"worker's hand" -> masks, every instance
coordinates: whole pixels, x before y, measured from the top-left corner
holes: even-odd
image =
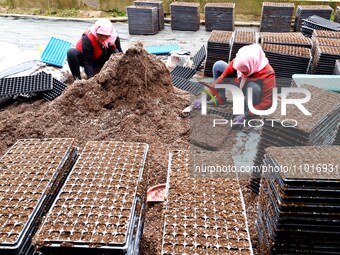
[[[201,100],[199,99],[197,99],[193,102],[192,107],[193,105],[193,109],[200,109],[201,107]]]
[[[246,116],[243,114],[241,115],[239,115],[234,118],[233,123],[234,124],[238,125],[243,124],[244,124],[245,120],[246,120]]]

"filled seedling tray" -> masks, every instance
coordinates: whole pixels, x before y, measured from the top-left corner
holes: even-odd
[[[274,44],[292,46],[303,47],[308,48],[312,48],[312,41],[310,38],[306,38],[302,33],[292,33],[294,32],[281,33],[261,32],[260,35],[260,39],[261,43],[266,44]]]
[[[108,141],[101,142],[88,142],[59,193],[52,207],[34,238],[34,242],[42,254],[74,254],[78,252],[82,254],[132,254],[137,246],[136,241],[140,231],[138,226],[141,220],[141,209],[142,205],[138,196],[137,191],[141,178],[148,148],[148,144]]]
[[[239,184],[235,173],[230,173],[227,175],[217,175],[222,178],[212,178],[212,175],[196,175],[192,171],[196,166],[209,161],[226,165],[233,164],[232,156],[228,153],[220,154],[201,152],[175,151],[170,152],[165,212],[164,219],[162,243],[162,254],[253,254],[251,246],[243,199]]]
[[[0,227],[1,231],[0,236],[0,253],[5,255],[10,254],[28,254],[32,252],[31,235],[35,233],[36,227],[42,216],[51,204],[51,198],[59,189],[62,184],[62,180],[68,173],[73,160],[73,139],[29,139],[25,140],[18,140],[6,153],[0,160]]]
[[[314,30],[313,33],[313,37],[331,38],[335,38],[340,39],[340,31],[321,30]]]

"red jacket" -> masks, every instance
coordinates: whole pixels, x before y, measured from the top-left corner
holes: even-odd
[[[91,43],[93,47],[92,59],[94,60],[99,58],[101,55],[103,51],[99,41],[97,40],[93,34],[89,32],[85,32],[84,34],[88,37],[91,42]],[[82,52],[83,52],[82,41],[82,36],[77,43],[76,45],[76,49]]]
[[[245,85],[251,81],[252,81],[258,84],[262,87],[261,98],[260,103],[254,106],[255,109],[260,110],[265,110],[270,108],[272,104],[272,96],[273,88],[276,87],[276,82],[275,73],[273,69],[269,63],[263,69],[257,72],[252,74],[246,81]],[[216,83],[221,83],[223,78],[234,78],[232,82],[239,87],[241,78],[237,78],[237,70],[233,69],[233,65],[234,59],[228,65],[221,76],[217,79]],[[247,114],[254,117],[254,115],[250,110]]]

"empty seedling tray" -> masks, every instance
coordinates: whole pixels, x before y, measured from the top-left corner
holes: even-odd
[[[18,95],[26,93],[34,93],[39,92],[48,91],[53,89],[53,82],[52,75],[44,72],[35,75],[29,76],[25,76],[8,78],[4,78],[0,79],[0,97],[6,97]]]
[[[63,67],[64,63],[66,59],[67,52],[71,47],[72,43],[53,37],[51,37],[51,38],[43,52],[41,56],[41,61],[48,64],[58,67]]]

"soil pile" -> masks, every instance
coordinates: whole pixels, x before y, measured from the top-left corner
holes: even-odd
[[[176,149],[184,150],[189,148],[189,120],[182,115],[182,110],[190,104],[188,95],[180,94],[173,90],[169,72],[164,64],[155,57],[147,53],[140,43],[123,54],[114,54],[98,74],[90,80],[76,82],[69,86],[62,96],[51,102],[37,101],[11,105],[0,110],[0,138],[2,142],[0,146],[0,154],[3,155],[7,149],[19,139],[55,137],[68,137],[75,138],[77,145],[82,149],[87,141],[100,140],[110,140],[148,143],[150,147],[145,168],[148,178],[149,186],[161,183],[166,181],[168,157],[168,151]],[[159,254],[156,245],[161,243],[162,226],[161,221],[162,205],[160,204],[147,208],[144,226],[144,235],[142,241],[142,254]]]

